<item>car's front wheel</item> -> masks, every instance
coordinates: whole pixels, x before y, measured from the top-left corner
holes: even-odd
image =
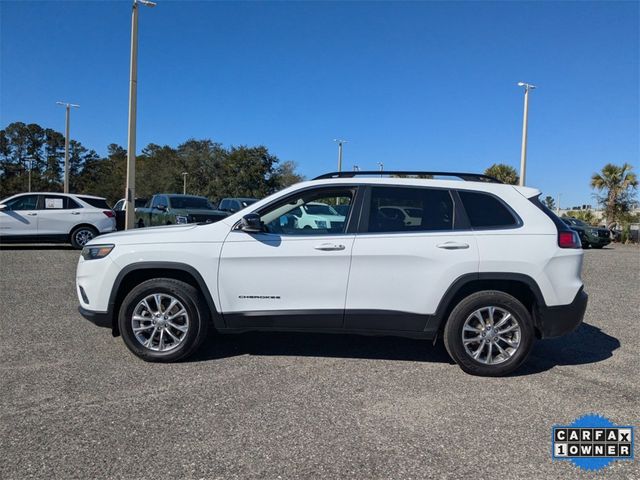
[[[145,281],[138,285],[124,298],[119,313],[119,328],[126,346],[136,355],[146,361],[157,362],[170,362],[183,359],[195,352],[207,335],[210,320],[207,306],[200,292],[191,285],[178,280],[167,278],[160,278]]]
[[[514,297],[504,292],[488,290],[474,293],[463,299],[453,310],[444,328],[444,340],[447,350],[454,361],[467,373],[484,376],[504,376],[518,368],[527,358],[532,348],[535,337],[532,318],[525,306]]]

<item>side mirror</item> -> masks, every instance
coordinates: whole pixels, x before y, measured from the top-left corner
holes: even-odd
[[[251,213],[242,217],[240,224],[240,230],[249,233],[259,233],[264,231],[261,220],[259,215],[255,213]]]
[[[7,205],[5,204],[0,204],[0,211],[5,210],[7,209]]]
[[[158,204],[155,208],[161,211],[166,211],[167,209],[168,208],[164,205]]]

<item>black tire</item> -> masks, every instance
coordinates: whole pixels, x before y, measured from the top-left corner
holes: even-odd
[[[145,226],[144,221],[141,219],[138,221],[137,228],[144,228]]]
[[[531,315],[523,304],[513,296],[500,291],[487,290],[474,293],[460,301],[451,313],[444,329],[444,343],[449,354],[462,370],[473,375],[497,377],[506,375],[517,369],[527,358],[531,351],[535,338],[533,323]],[[510,358],[499,363],[487,364],[475,359],[467,352],[463,343],[463,328],[466,320],[479,309],[491,306],[498,307],[509,313],[520,328],[520,343]],[[502,346],[506,345],[498,341]]]
[[[605,246],[603,245],[592,245],[592,248],[599,249],[601,249]]]
[[[185,282],[168,278],[159,278],[145,281],[133,288],[123,301],[118,315],[119,329],[125,344],[130,351],[143,360],[151,362],[173,362],[184,359],[193,354],[199,347],[207,336],[210,322],[210,315],[207,304],[199,290]],[[188,328],[181,342],[174,348],[164,352],[152,350],[143,345],[136,337],[133,331],[132,318],[136,306],[144,299],[152,294],[161,294],[170,295],[181,302],[187,313],[189,321]],[[174,329],[173,332],[179,335]]]
[[[98,235],[98,231],[94,228],[90,226],[81,226],[74,228],[70,235],[70,242],[73,247],[77,249],[82,249],[86,243],[90,240],[94,238]]]

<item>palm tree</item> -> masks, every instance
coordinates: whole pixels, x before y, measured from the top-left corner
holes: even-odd
[[[485,170],[484,174],[495,178],[505,183],[514,185],[518,183],[519,178],[515,169],[509,165],[503,164],[494,164]]]
[[[635,190],[638,186],[638,180],[636,175],[633,171],[633,166],[625,162],[621,167],[608,162],[603,168],[601,172],[593,174],[591,180],[591,187],[601,192],[607,192],[600,200],[605,208],[605,214],[608,225],[616,221],[621,213],[625,213],[630,207],[633,201]]]

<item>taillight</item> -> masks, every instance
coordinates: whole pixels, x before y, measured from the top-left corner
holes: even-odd
[[[107,210],[102,212],[108,217],[111,218],[115,217],[115,213],[114,212],[110,210]]]
[[[558,244],[560,248],[580,248],[582,247],[580,239],[578,235],[575,231],[560,231],[558,234]]]

